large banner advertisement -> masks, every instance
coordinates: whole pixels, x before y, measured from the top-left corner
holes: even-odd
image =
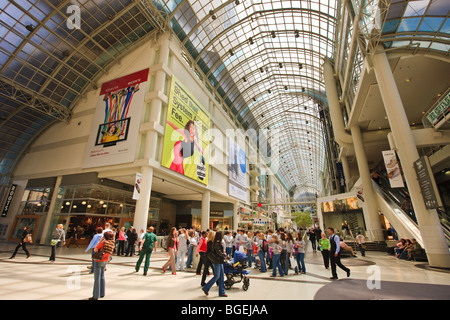
[[[246,172],[246,155],[244,150],[238,146],[236,142],[230,136],[229,143],[229,195],[237,198],[245,202],[246,202],[247,198],[247,194],[246,189],[247,185]]]
[[[103,84],[101,89],[84,159],[83,168],[120,164],[134,161],[135,157],[142,111],[144,106],[144,100],[148,85],[147,81],[149,72],[149,68],[108,82]]]
[[[210,123],[210,115],[196,100],[176,78],[172,76],[172,82],[169,99],[162,158],[161,163],[163,166],[201,183],[208,185],[209,155],[209,147],[210,139],[209,135]]]
[[[403,188],[404,186],[403,180],[400,169],[395,150],[388,150],[386,151],[382,151],[383,156],[386,168],[387,176],[390,182],[391,187],[394,188]]]

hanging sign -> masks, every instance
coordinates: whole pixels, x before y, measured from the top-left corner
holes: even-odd
[[[394,188],[403,188],[404,186],[403,180],[400,169],[395,150],[388,150],[386,151],[382,151],[383,156],[386,168],[387,176],[390,182],[391,187]]]
[[[1,216],[2,217],[6,217],[13,199],[17,186],[18,185],[12,184],[5,203]]]

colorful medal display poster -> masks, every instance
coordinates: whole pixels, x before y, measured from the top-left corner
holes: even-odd
[[[161,164],[163,166],[201,183],[208,185],[209,155],[209,147],[210,139],[209,135],[210,123],[210,115],[195,99],[177,79],[173,76],[169,100],[162,157]]]
[[[238,146],[236,142],[230,138],[229,141],[229,194],[245,202],[247,200],[246,183],[247,182],[246,175],[246,155],[244,150]]]
[[[135,157],[142,111],[144,107],[144,100],[148,85],[147,78],[148,80],[149,68],[141,71],[116,79],[103,84],[100,93],[89,138],[86,152],[83,164],[83,168],[95,167],[119,164],[133,162]]]

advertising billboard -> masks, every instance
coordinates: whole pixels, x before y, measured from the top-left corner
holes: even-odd
[[[166,124],[161,165],[192,179],[207,185],[208,183],[209,158],[209,142],[210,116],[206,109],[200,105],[197,101],[183,85],[173,76],[170,92]]]
[[[149,69],[145,69],[135,73],[116,79],[107,82],[102,85],[100,92],[83,163],[83,168],[95,167],[133,162],[135,157],[142,111],[144,107],[144,100],[148,85],[147,81],[148,77]]]
[[[245,202],[247,199],[247,194],[246,190],[247,186],[246,169],[246,154],[244,150],[238,146],[238,144],[230,136],[229,141],[229,195],[237,198]]]

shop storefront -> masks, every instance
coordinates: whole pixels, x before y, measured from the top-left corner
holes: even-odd
[[[363,209],[359,207],[357,197],[352,197],[348,198],[326,201],[321,203],[321,209],[324,227],[333,227],[338,235],[346,235],[346,231],[342,232],[344,224],[347,224],[350,231],[352,231],[353,237],[359,232],[364,234],[366,229],[363,211]]]
[[[55,200],[55,205],[46,238],[49,239],[58,224],[63,224],[68,239],[77,234],[77,244],[86,245],[95,233],[96,227],[103,227],[107,221],[115,228],[124,227],[128,230],[133,224],[136,201],[132,199],[132,187],[123,184],[121,189],[109,186],[91,183],[77,185],[63,185],[59,187]],[[8,238],[9,241],[18,241],[25,226],[30,226],[34,239],[38,240],[42,237],[43,228],[50,206],[50,201],[53,197],[53,187],[27,187],[22,198],[14,223]],[[160,224],[161,198],[152,198],[150,203],[148,223],[158,229]]]

